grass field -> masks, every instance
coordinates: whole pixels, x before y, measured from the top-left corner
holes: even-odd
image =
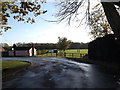
[[[64,51],[67,53],[79,53],[84,54],[88,54],[88,49],[69,49]]]
[[[59,53],[58,54],[54,53],[48,53],[37,55],[35,56],[48,56],[57,57],[55,56],[59,57],[63,57],[76,58],[80,58],[86,55],[87,53],[88,55],[88,49],[67,49],[69,50],[65,50],[65,54],[66,53],[65,55],[63,51],[59,51]],[[46,51],[47,51],[47,50],[46,49]]]

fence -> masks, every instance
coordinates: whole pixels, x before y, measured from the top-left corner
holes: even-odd
[[[88,55],[87,53],[44,53],[46,54],[41,54],[41,56],[50,56],[59,57],[63,57],[76,58],[82,58]]]

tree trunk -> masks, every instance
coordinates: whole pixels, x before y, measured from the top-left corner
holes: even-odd
[[[105,13],[109,23],[112,29],[112,30],[114,33],[117,40],[116,40],[119,45],[120,45],[120,16],[115,7],[113,3],[111,2],[102,2],[102,3],[104,10]]]
[[[112,61],[116,61],[120,62],[119,59],[120,61],[120,52],[119,54],[120,50],[120,16],[116,9],[114,5],[114,3],[110,2],[102,2],[102,3],[104,10],[105,13],[108,21],[111,27],[113,32],[114,32],[114,35],[110,34],[112,35],[107,35],[101,38],[98,38],[90,43],[89,42],[88,50],[89,48],[88,54],[89,58],[97,60],[101,60]]]

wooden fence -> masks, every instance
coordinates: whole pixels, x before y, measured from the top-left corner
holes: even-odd
[[[82,57],[89,55],[85,53],[61,53],[63,54],[55,53],[47,53],[45,54],[40,55],[43,56],[49,56],[60,57],[64,57],[77,58],[84,58]]]

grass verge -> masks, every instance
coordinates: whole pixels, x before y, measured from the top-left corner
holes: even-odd
[[[22,71],[27,67],[31,65],[31,62],[23,61],[0,61],[1,64],[0,65],[3,65],[1,66],[2,74],[2,81],[4,82],[8,80],[13,76],[21,71]]]

